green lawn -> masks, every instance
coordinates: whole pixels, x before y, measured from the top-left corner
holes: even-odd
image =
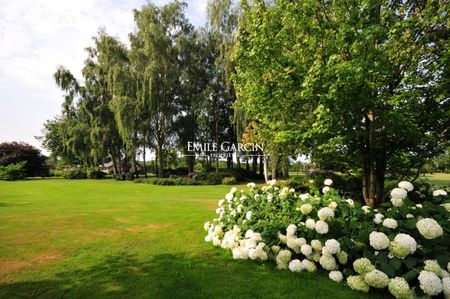
[[[205,233],[202,228],[204,222],[214,217],[216,203],[229,187],[225,186],[157,186],[108,180],[96,181],[87,180],[77,181],[49,179],[15,182],[0,182],[0,298],[30,297],[37,298],[215,298],[376,298],[387,295],[378,293],[368,295],[352,291],[344,285],[332,282],[325,273],[294,273],[278,270],[270,263],[263,264],[250,261],[233,261],[229,252],[215,248],[203,241]]]
[[[427,174],[423,177],[429,180],[432,184],[443,187],[450,187],[450,173],[436,173],[432,174]]]

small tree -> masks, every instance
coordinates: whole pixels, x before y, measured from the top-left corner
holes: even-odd
[[[45,162],[47,158],[41,154],[40,150],[26,143],[20,142],[5,142],[0,144],[0,166],[7,166],[13,164],[17,164],[21,162],[26,161],[26,163],[24,167],[25,171],[25,175],[29,177],[38,176],[46,176],[48,173],[48,169]]]

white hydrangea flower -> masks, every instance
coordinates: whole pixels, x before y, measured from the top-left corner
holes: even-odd
[[[391,218],[385,218],[383,222],[383,226],[384,226],[391,229],[396,229],[398,225],[397,221],[395,219]]]
[[[313,208],[311,204],[307,203],[308,204],[304,204],[300,206],[300,210],[302,214],[307,215],[311,212]]]
[[[377,224],[383,223],[382,222],[382,221],[384,217],[385,216],[381,213],[378,213],[374,215],[374,217],[373,221]]]
[[[288,263],[290,262],[292,255],[291,251],[287,250],[280,250],[276,258],[277,267],[280,269],[287,269],[288,267]]]
[[[352,275],[354,276],[349,276],[347,279],[347,283],[350,288],[356,290],[360,291],[365,292],[367,293],[369,290],[369,285],[366,283],[361,275]]]
[[[450,203],[445,203],[440,205],[442,206],[447,210],[445,211],[450,212]]]
[[[335,211],[338,205],[337,202],[333,201],[327,206],[334,211]]]
[[[325,179],[324,184],[326,186],[331,186],[333,183],[334,182],[330,179]]]
[[[375,268],[372,264],[370,260],[366,258],[360,258],[356,260],[355,260],[353,264],[354,270],[359,274],[363,275],[373,270],[375,270]]]
[[[205,222],[203,227],[205,231],[208,231],[211,225],[209,221],[208,221],[206,222]]]
[[[411,219],[415,217],[414,216],[413,214],[407,214],[406,217],[407,219]]]
[[[338,271],[334,270],[336,271],[330,271],[329,274],[329,278],[334,281],[337,282],[341,282],[343,280],[343,276],[342,272]]]
[[[420,283],[420,287],[424,292],[426,294],[430,296],[434,296],[437,295],[442,292],[443,288],[442,283],[439,277],[435,274],[431,272],[425,271],[424,270],[419,273],[418,279]]]
[[[279,247],[281,246],[276,245],[272,245],[271,247],[271,251],[276,255],[278,254],[281,248]]]
[[[273,195],[272,194],[268,194],[267,196],[267,200],[269,203],[272,202],[273,198]]]
[[[316,232],[320,234],[324,234],[328,233],[329,229],[329,227],[327,223],[323,221],[320,220],[316,222],[315,228]]]
[[[405,189],[401,188],[395,188],[391,191],[390,195],[392,198],[396,198],[403,199],[407,197],[407,191]]]
[[[287,241],[286,243],[288,247],[289,248],[293,250],[294,250],[295,253],[300,253],[301,247],[301,246],[298,241],[298,240],[295,236],[289,235],[287,235]]]
[[[390,279],[389,283],[388,288],[390,292],[395,298],[400,299],[409,299],[413,298],[413,294],[407,281],[402,277],[396,277],[392,279]]]
[[[311,247],[316,251],[321,251],[322,249],[322,245],[320,241],[321,240],[313,239],[311,242]]]
[[[438,190],[434,190],[433,193],[433,197],[440,196],[446,196],[447,194],[448,193],[444,190],[440,189]]]
[[[403,199],[399,198],[391,198],[391,202],[394,207],[399,207],[403,206],[404,202]]]
[[[321,256],[319,260],[320,265],[326,270],[331,271],[337,269],[337,266],[336,261],[334,257],[330,255],[325,255],[325,254]]]
[[[283,187],[283,188],[280,192],[280,196],[281,196],[283,197],[288,195],[289,193],[289,188],[287,187]]]
[[[408,234],[400,233],[399,235],[398,233],[394,239],[394,242],[396,242],[402,246],[407,247],[409,250],[409,254],[413,254],[416,251],[417,247],[417,243],[415,239],[409,235]]]
[[[305,225],[308,229],[314,230],[316,226],[316,224],[314,220],[310,218],[306,220]]]
[[[423,207],[422,204],[416,204],[417,209],[418,208],[422,208]]]
[[[257,188],[256,187],[256,184],[253,182],[251,182],[247,184],[247,187],[253,189]]]
[[[423,237],[427,239],[433,239],[439,237],[443,234],[443,230],[442,228],[437,221],[432,218],[426,218],[419,220],[416,224],[416,226],[418,230]]]
[[[302,263],[305,267],[305,269],[309,272],[314,272],[318,269],[317,268],[314,262],[311,261],[307,259],[303,259],[302,262]]]
[[[327,207],[323,207],[325,208],[321,208],[318,212],[318,216],[320,220],[325,221],[330,218],[334,218],[334,211],[331,209]]]
[[[304,270],[305,268],[305,267],[300,260],[296,259],[295,259],[291,261],[290,260],[288,267],[290,271],[295,272],[300,272]]]
[[[401,181],[400,183],[399,181],[398,187],[404,189],[408,192],[413,191],[414,189],[414,188],[413,184],[407,181]]]
[[[425,260],[424,263],[424,270],[435,274],[440,277],[443,277],[443,271],[439,264],[438,264],[437,260]]]
[[[307,244],[305,244],[301,246],[301,252],[303,255],[308,256],[312,254],[313,250],[311,246]]]
[[[230,192],[231,193],[228,193],[225,195],[225,199],[229,202],[231,202],[234,197],[234,194]]]
[[[388,276],[383,272],[375,269],[371,271],[364,275],[364,279],[367,284],[375,288],[383,288],[387,287],[390,281]]]
[[[335,254],[339,253],[341,251],[340,244],[337,240],[333,239],[330,239],[325,242],[325,247],[326,247],[328,252],[334,255]]]
[[[248,220],[250,220],[252,216],[252,211],[248,211],[246,214],[245,218]]]
[[[362,206],[361,209],[366,213],[364,214],[368,214],[369,213],[371,208],[370,207],[365,205],[366,206]]]
[[[218,205],[219,207],[223,207],[225,201],[226,200],[222,199],[218,201]]]
[[[322,188],[322,193],[324,194],[330,191],[330,187],[328,186],[326,186]]]
[[[389,247],[390,241],[388,237],[382,232],[378,232],[374,231],[370,233],[369,238],[369,242],[372,247],[376,250],[381,250],[385,249]]]
[[[339,252],[336,256],[340,264],[344,265],[347,264],[348,260],[348,256],[347,252],[343,251]]]
[[[234,259],[247,259],[249,258],[248,253],[249,250],[247,248],[243,247],[236,247],[232,249],[233,260]]]
[[[450,298],[450,277],[444,277],[442,280],[443,292],[446,299]]]
[[[290,236],[294,235],[297,229],[297,226],[295,224],[291,224],[287,227],[286,231],[287,235],[292,235]]]
[[[236,187],[232,187],[230,191],[230,193],[234,194],[235,193],[237,192],[237,188]]]
[[[267,182],[269,186],[274,186],[276,183],[276,179],[272,179],[274,180],[270,180]]]
[[[346,201],[349,205],[350,206],[354,206],[354,201],[351,199],[347,199]]]
[[[304,194],[300,194],[299,198],[304,201],[305,200],[309,198],[310,196],[310,194],[306,193]]]

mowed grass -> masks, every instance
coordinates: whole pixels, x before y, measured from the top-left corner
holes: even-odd
[[[429,180],[429,182],[435,185],[443,187],[450,187],[450,173],[435,173],[431,174],[427,174],[423,176],[425,179]]]
[[[203,241],[205,233],[202,228],[205,221],[213,218],[217,201],[228,190],[229,186],[157,186],[107,180],[74,180],[48,179],[13,182],[0,182],[0,298],[7,298],[238,298],[373,298],[386,297],[386,293],[372,293],[368,295],[350,290],[347,286],[330,281],[325,273],[293,273],[276,269],[273,264],[233,260],[229,252],[216,248]]]

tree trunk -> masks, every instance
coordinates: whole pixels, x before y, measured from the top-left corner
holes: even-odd
[[[253,173],[257,173],[257,165],[258,163],[256,153],[253,153],[252,162],[252,171]]]
[[[163,151],[161,143],[158,142],[157,145],[156,153],[158,162],[157,167],[157,177],[162,178],[163,178],[164,173],[163,156]]]
[[[272,171],[272,180],[275,179],[277,179],[277,175],[278,161],[278,157],[276,155],[272,155],[271,163]]]
[[[147,178],[147,174],[146,161],[146,155],[145,146],[143,149],[143,166],[144,174],[145,178]]]
[[[260,153],[259,162],[260,160],[259,167],[259,174],[261,175],[265,174],[265,169],[266,169],[264,165],[264,161],[266,158],[264,157],[262,152]]]
[[[262,159],[263,163],[263,170],[265,182],[267,183],[269,179],[268,178],[268,173],[267,160],[267,156],[261,156],[260,159]]]

